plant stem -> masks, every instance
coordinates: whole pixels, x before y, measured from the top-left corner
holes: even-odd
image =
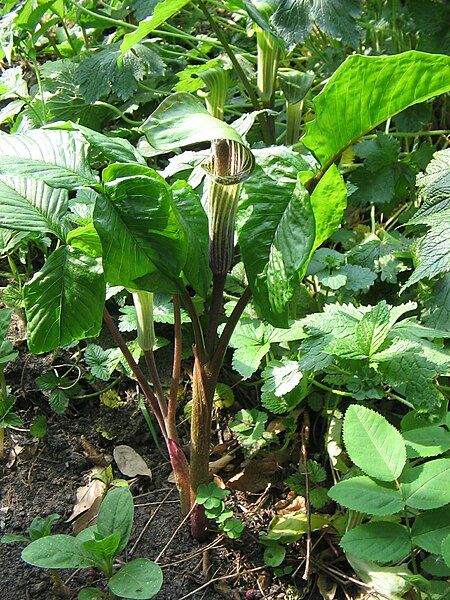
[[[7,396],[7,392],[6,381],[4,373],[4,366],[0,364],[0,399],[6,402]],[[0,430],[0,460],[4,459],[4,446],[5,428],[1,427]]]
[[[162,387],[154,356],[153,350],[145,350],[144,355],[147,366],[149,370],[152,382],[162,415],[166,418],[168,413],[167,405],[165,396]]]
[[[76,400],[85,400],[97,397],[108,391],[112,389],[121,382],[124,378],[124,374],[122,372],[115,380],[102,389],[92,393],[76,396],[71,396],[71,399]]]
[[[165,421],[159,405],[158,400],[154,394],[148,382],[140,368],[134,359],[123,338],[107,309],[105,307],[104,312],[104,320],[111,334],[124,356],[128,364],[140,386],[147,400],[148,401],[157,420],[164,437],[167,441],[168,434],[167,433]]]
[[[206,351],[203,330],[199,318],[192,300],[185,288],[180,284],[180,295],[183,301],[184,307],[188,313],[192,323],[195,342],[196,348],[200,358],[204,363],[206,360]]]
[[[228,319],[217,345],[211,362],[214,369],[220,369],[230,340],[238,321],[249,301],[251,297],[251,291],[249,287],[247,287],[242,294]]]
[[[107,102],[96,100],[98,101],[94,102],[94,106],[102,106],[109,109],[117,114],[127,123],[132,126],[140,126],[142,125],[142,121],[137,121],[129,118],[117,107]]]
[[[213,276],[213,285],[211,303],[208,317],[208,328],[206,342],[206,349],[209,356],[213,354],[216,343],[217,331],[221,312],[223,308],[223,295],[226,278],[226,273],[215,273]]]
[[[181,372],[182,346],[182,329],[179,294],[173,294],[173,301],[174,323],[174,348],[171,386],[169,396],[167,421],[167,426],[170,437],[173,437],[172,430],[176,431],[175,426],[175,422],[178,394],[179,384]]]
[[[254,110],[258,111],[262,108],[258,98],[251,84],[237,58],[221,30],[217,25],[207,8],[205,3],[203,0],[199,0],[199,5],[210,24],[213,31],[219,40],[233,65],[234,68],[246,91],[253,106]],[[271,140],[270,133],[267,121],[267,115],[260,114],[258,116],[265,144],[270,146]]]
[[[327,391],[339,396],[352,397],[354,396],[351,392],[347,392],[342,390],[332,388],[314,379],[313,378],[312,383],[315,387],[316,387],[325,391]]]

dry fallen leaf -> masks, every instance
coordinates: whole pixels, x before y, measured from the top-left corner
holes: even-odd
[[[320,573],[318,577],[317,582],[318,589],[324,600],[334,600],[336,594],[337,588],[337,584],[331,580],[324,574]]]
[[[101,467],[94,467],[89,473],[89,479],[88,484],[78,488],[76,494],[76,501],[72,513],[66,522],[71,522],[80,514],[91,508],[97,498],[101,498],[106,488],[105,483],[92,477],[104,471]]]
[[[215,473],[219,471],[225,467],[234,459],[234,455],[232,454],[226,454],[214,461],[209,462],[209,465],[210,473],[214,474]]]
[[[277,513],[283,515],[289,514],[295,512],[302,511],[306,511],[306,499],[302,496],[297,496],[285,506],[276,511]]]
[[[104,456],[83,436],[80,437],[80,442],[84,452],[86,459],[92,463],[100,466],[105,467],[109,464],[105,456]]]
[[[83,530],[90,526],[95,524],[97,519],[98,513],[99,508],[102,500],[102,496],[98,496],[94,501],[90,508],[75,520],[73,524],[72,532],[75,536]]]
[[[152,474],[150,469],[141,456],[137,452],[127,445],[119,445],[114,448],[113,455],[118,468],[122,474],[128,477],[134,477],[137,475],[147,476],[151,478]]]
[[[273,475],[279,468],[278,462],[272,458],[260,459],[250,460],[244,468],[244,470],[240,472],[227,481],[227,487],[237,490],[252,492],[256,493],[265,489],[267,485],[271,480]]]

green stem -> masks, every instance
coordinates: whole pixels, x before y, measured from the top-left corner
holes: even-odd
[[[138,26],[120,20],[109,17],[100,13],[95,12],[83,6],[80,2],[76,2],[75,0],[66,0],[68,3],[82,12],[96,19],[102,21],[106,24],[113,25],[127,29],[132,30],[136,30]]]
[[[199,0],[199,5],[209,22],[213,31],[217,36],[234,67],[238,76],[242,83],[252,103],[254,110],[258,111],[262,108],[255,92],[245,73],[222,31],[217,25],[207,8],[205,3],[203,0]],[[267,115],[260,114],[258,118],[266,145],[270,145],[271,141],[270,133],[267,121]]]
[[[125,377],[125,376],[122,372],[115,380],[100,390],[95,392],[83,395],[76,396],[72,396],[71,399],[78,400],[85,400],[97,397],[103,394],[117,386]]]
[[[303,101],[301,101],[294,104],[287,102],[286,105],[286,114],[287,118],[286,123],[286,145],[291,146],[298,142],[299,137],[300,133],[301,119],[302,119]]]
[[[120,116],[124,121],[132,126],[138,126],[142,125],[142,121],[136,121],[129,118],[117,107],[107,102],[97,100],[94,104],[94,105],[99,106],[103,106],[111,110]]]
[[[341,396],[349,397],[353,397],[353,395],[351,392],[347,392],[345,391],[332,388],[314,379],[313,378],[312,383],[315,387],[316,387],[325,391],[327,391],[336,395]]]
[[[72,38],[65,22],[64,18],[62,19],[61,20],[61,24],[64,31],[66,35],[67,40],[75,56],[79,53],[77,49],[74,45]]]

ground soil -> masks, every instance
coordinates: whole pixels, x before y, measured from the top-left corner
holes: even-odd
[[[262,557],[263,549],[257,539],[257,533],[251,531],[238,540],[220,539],[216,531],[211,533],[211,542],[215,546],[207,552],[191,538],[188,523],[179,528],[182,519],[174,486],[167,481],[171,468],[164,454],[157,450],[140,411],[136,406],[134,389],[129,381],[121,385],[120,396],[128,402],[124,407],[112,409],[101,404],[98,398],[72,402],[64,415],[58,416],[50,410],[45,395],[36,388],[35,378],[49,370],[55,362],[64,362],[65,356],[34,357],[27,352],[25,342],[20,341],[20,323],[14,335],[19,355],[6,371],[8,385],[17,396],[17,411],[24,420],[24,426],[29,426],[36,414],[45,413],[48,419],[48,433],[38,443],[25,431],[9,431],[6,442],[6,458],[0,465],[0,536],[5,533],[24,534],[33,518],[57,513],[62,517],[52,530],[56,533],[72,533],[72,525],[65,522],[72,512],[78,487],[83,485],[86,474],[93,467],[92,456],[87,456],[81,442],[83,435],[102,456],[111,457],[115,445],[128,444],[143,457],[152,470],[153,478],[141,477],[132,482],[131,489],[135,498],[135,523],[129,549],[147,525],[132,558],[143,557],[154,559],[169,544],[159,562],[164,572],[164,585],[156,600],[179,600],[189,594],[189,598],[215,600],[221,598],[256,600],[260,598],[308,598],[316,600],[322,596],[304,586],[299,576],[288,581],[274,577],[270,569],[265,569]],[[19,558],[23,544],[0,544],[1,600],[53,600],[61,596],[48,572],[27,565]],[[83,570],[77,573],[61,571],[61,578],[70,591],[65,597],[76,598],[77,591],[84,586],[93,585],[100,579],[94,570]],[[14,449],[23,448],[12,464],[7,461]],[[299,595],[291,595],[288,589],[293,584],[301,591]],[[210,578],[217,579],[207,587],[201,587]],[[245,498],[240,496],[241,507],[245,508]],[[121,476],[113,462],[115,477]],[[239,576],[220,578],[238,572]]]

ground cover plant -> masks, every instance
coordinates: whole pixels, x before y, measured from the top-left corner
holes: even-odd
[[[109,2],[6,3],[0,22],[4,68],[0,77],[0,253],[4,283],[0,319],[0,363],[17,360],[17,352],[6,336],[12,312],[23,327],[29,353],[50,356],[50,367],[35,380],[57,419],[64,419],[78,403],[103,403],[120,419],[120,390],[137,384],[138,406],[155,448],[169,460],[180,499],[182,525],[190,521],[192,540],[208,542],[215,531],[231,548],[247,535],[255,542],[260,562],[292,597],[321,597],[439,598],[448,596],[450,472],[449,371],[449,206],[448,93],[450,89],[450,61],[441,19],[446,3],[429,0],[426,15],[419,3],[335,1],[325,5],[296,1],[210,1]],[[60,533],[35,539],[21,554],[26,562],[45,568],[97,568],[109,581],[109,588],[58,589],[80,597],[153,597],[161,586],[160,567],[145,556],[118,569],[117,554],[125,549],[132,529],[132,495],[109,472],[100,477],[106,487],[89,517],[98,523],[72,536]],[[0,432],[26,433],[7,385],[8,369],[1,364]],[[125,538],[104,520],[123,500],[128,507]],[[29,426],[33,439],[48,437],[45,415],[39,414]],[[258,580],[245,597],[274,597]],[[117,467],[128,477],[146,474],[138,469],[122,471],[114,448]],[[242,468],[230,478],[227,474],[239,460]],[[223,462],[211,460],[211,450],[222,455]],[[56,551],[50,563],[46,558],[49,546]]]

